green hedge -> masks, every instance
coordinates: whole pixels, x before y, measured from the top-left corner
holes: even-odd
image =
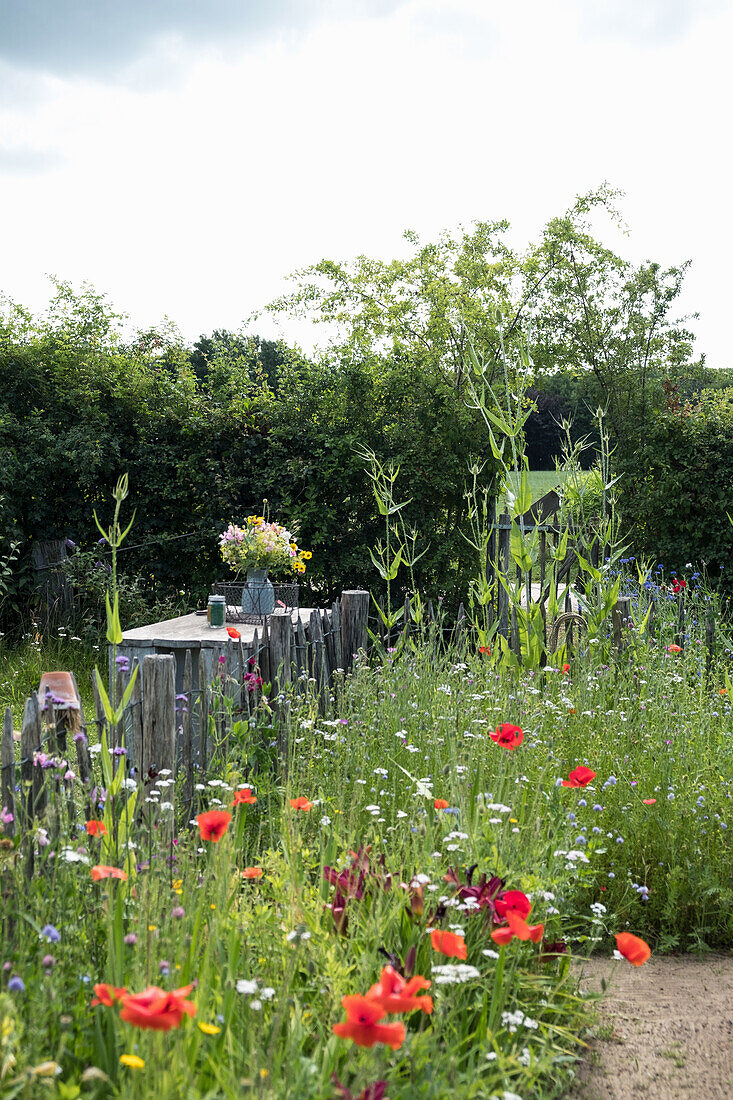
[[[693,401],[664,410],[648,422],[634,449],[626,446],[618,462],[620,501],[626,526],[630,529],[635,552],[662,561],[667,569],[682,569],[687,562],[706,565],[711,580],[721,576],[724,583],[733,571],[733,529],[727,513],[733,514],[733,388],[701,391]]]
[[[52,325],[0,326],[0,518],[0,559],[11,538],[22,539],[26,561],[33,540],[68,538],[86,548],[97,542],[93,510],[108,523],[111,490],[122,471],[130,474],[129,514],[136,507],[135,524],[120,558],[120,569],[141,578],[154,598],[183,592],[197,601],[225,572],[218,555],[218,533],[231,521],[260,509],[266,496],[272,517],[300,527],[299,543],[314,552],[308,579],[324,600],[351,586],[381,587],[367,551],[383,530],[369,481],[354,447],[369,445],[381,460],[400,463],[397,499],[409,499],[404,517],[420,531],[420,547],[430,544],[415,579],[428,592],[458,601],[475,566],[462,535],[465,504],[463,497],[470,456],[480,455],[485,445],[484,430],[451,387],[419,371],[396,355],[314,363],[281,346],[276,366],[265,373],[256,355],[250,361],[221,342],[212,343],[203,370],[199,353],[178,345],[123,345],[112,337],[106,324],[72,325],[66,317]],[[19,570],[14,598],[5,602],[5,619],[23,605]],[[494,467],[488,462],[483,477],[491,485]]]

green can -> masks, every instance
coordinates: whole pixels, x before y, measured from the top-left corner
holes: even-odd
[[[210,595],[208,599],[208,614],[207,618],[210,626],[216,628],[224,627],[226,620],[226,608],[225,597],[221,595]]]

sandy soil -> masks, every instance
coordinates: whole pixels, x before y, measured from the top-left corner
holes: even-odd
[[[611,985],[598,1007],[598,1020],[591,1045],[578,1071],[578,1079],[566,1100],[628,1100],[641,1094],[647,1100],[728,1100],[733,1097],[733,956],[708,956],[700,960],[694,956],[653,958],[641,968],[607,959],[594,959],[582,964],[581,988],[598,991],[603,976]]]

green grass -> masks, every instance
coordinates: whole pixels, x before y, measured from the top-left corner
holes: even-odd
[[[563,471],[559,471],[554,470],[534,470],[529,472],[529,481],[532,497],[532,501],[535,502],[541,497],[553,489],[558,489],[562,484],[566,476]],[[505,505],[505,498],[501,497],[497,507],[500,512]]]

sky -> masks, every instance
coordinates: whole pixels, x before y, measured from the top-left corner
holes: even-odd
[[[477,220],[510,220],[513,244],[522,249],[540,236],[544,224],[604,181],[624,192],[621,208],[629,235],[599,223],[596,234],[631,261],[655,260],[665,266],[693,260],[677,313],[700,313],[690,325],[710,367],[733,366],[728,348],[729,262],[733,247],[730,184],[733,0],[282,0],[0,0],[0,293],[40,314],[53,292],[49,276],[92,285],[143,330],[170,318],[189,342],[217,328],[280,336],[309,350],[322,334],[301,322],[247,319],[288,288],[287,275],[325,257],[342,260],[364,254],[387,260],[406,254],[405,229],[415,230],[425,242]]]

